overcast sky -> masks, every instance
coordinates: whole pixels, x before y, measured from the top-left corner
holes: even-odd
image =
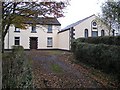
[[[106,1],[104,0],[71,0],[70,2],[70,6],[67,7],[65,11],[67,12],[63,15],[65,15],[64,19],[63,17],[58,19],[62,25],[62,28],[66,27],[68,25],[77,21],[85,18],[89,16],[94,14],[99,15],[97,14],[101,12],[101,8],[100,7],[102,2]]]

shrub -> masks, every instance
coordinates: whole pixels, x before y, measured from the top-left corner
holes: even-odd
[[[3,86],[1,87],[6,88],[25,88],[32,87],[32,77],[30,64],[29,60],[24,52],[24,50],[22,46],[13,46],[12,52],[10,52],[6,55],[4,55],[3,60]]]
[[[76,48],[77,42],[76,40],[73,40],[71,46],[71,51],[74,52]]]
[[[13,53],[17,53],[21,54],[25,51],[24,50],[23,46],[12,46],[12,51]]]
[[[100,43],[110,45],[115,45],[120,46],[120,36],[112,37],[114,36],[106,36],[104,37],[96,37],[92,38],[94,37],[82,38],[78,38],[77,41],[80,42],[88,43],[95,44],[102,44]]]
[[[109,73],[116,74],[114,75],[120,76],[120,70],[119,72],[120,68],[120,46],[116,46],[101,44],[93,44],[83,43],[76,41],[75,40],[72,44],[72,46],[73,52],[76,58],[76,60],[79,60],[77,61],[82,62],[89,65],[93,67],[101,70],[107,73]],[[118,77],[119,81],[120,79],[119,77]]]

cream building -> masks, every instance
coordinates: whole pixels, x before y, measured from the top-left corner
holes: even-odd
[[[108,25],[107,27],[104,23],[103,25],[102,21],[94,14],[90,16],[76,22],[70,25],[69,25],[63,29],[59,32],[59,35],[62,35],[62,37],[66,37],[67,34],[68,36],[68,38],[60,39],[59,38],[59,43],[60,43],[59,46],[62,47],[63,47],[63,45],[61,45],[61,42],[64,43],[64,47],[65,49],[70,50],[71,48],[71,43],[72,39],[82,38],[93,37],[104,36],[108,36],[109,34],[109,30]],[[110,34],[112,35],[111,31]],[[67,43],[68,45],[65,44]]]
[[[55,49],[70,50],[71,46],[71,41],[72,39],[76,39],[81,37],[85,37],[85,38],[89,37],[106,36],[108,35],[108,31],[109,31],[108,27],[103,24],[102,23],[97,21],[97,17],[94,15],[92,15],[84,19],[70,25],[61,30],[61,25],[58,21],[57,19],[53,18],[42,18],[38,17],[36,20],[36,25],[34,26],[31,25],[34,23],[27,21],[28,27],[26,30],[22,30],[18,28],[11,25],[10,29],[5,38],[5,49],[11,49],[13,45],[21,45],[25,48],[23,49]]]
[[[5,38],[5,49],[11,49],[13,45],[21,45],[25,48],[23,49],[58,49],[58,34],[57,34],[61,28],[61,24],[59,23],[57,19],[53,18],[37,18],[36,21],[36,25],[34,26],[31,25],[34,23],[27,21],[28,27],[27,29],[23,30],[20,29],[11,25],[10,29]]]

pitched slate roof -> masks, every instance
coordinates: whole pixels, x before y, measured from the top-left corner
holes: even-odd
[[[90,18],[93,16],[95,16],[95,14],[94,14],[90,16],[78,21],[74,23],[69,25],[61,30],[61,31],[65,31],[71,28],[72,27],[76,26],[77,25]]]
[[[49,17],[45,18],[41,17],[37,17],[36,19],[35,17],[33,21],[31,20],[26,21],[27,24],[33,24],[35,21],[36,24],[47,25],[61,25],[59,21],[55,18]]]

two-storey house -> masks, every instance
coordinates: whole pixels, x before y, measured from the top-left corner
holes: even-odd
[[[32,21],[28,21],[24,22],[28,25],[28,28],[24,30],[22,29],[20,29],[16,27],[13,26],[15,25],[11,25],[7,34],[5,38],[5,49],[9,49],[13,48],[10,46],[17,45],[21,45],[25,48],[23,49],[57,49],[58,47],[58,42],[57,33],[59,32],[61,25],[56,18],[47,18],[37,17],[39,18],[35,18],[35,22],[36,21],[34,25]]]

